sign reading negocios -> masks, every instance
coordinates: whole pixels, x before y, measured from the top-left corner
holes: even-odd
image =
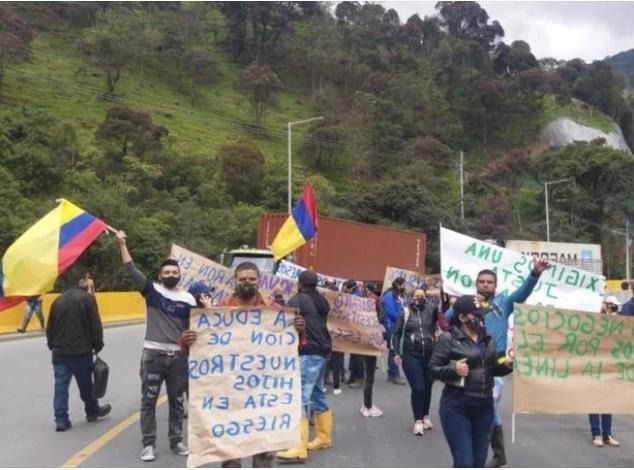
[[[383,290],[384,292],[391,288],[394,280],[398,277],[405,279],[408,293],[412,294],[414,290],[422,285],[427,285],[427,295],[440,295],[441,279],[439,274],[421,274],[416,272],[389,266],[386,269],[383,284]]]
[[[332,347],[334,351],[380,356],[383,350],[383,326],[379,324],[374,302],[369,299],[324,289],[318,290],[328,299],[331,309],[328,319],[328,327],[332,340]],[[219,303],[231,296],[234,290],[234,279],[232,270],[215,262],[177,245],[172,244],[171,257],[177,261],[181,269],[181,278],[180,287],[186,288],[195,281],[203,281],[216,289],[212,294],[212,301]],[[287,300],[297,292],[297,282],[267,273],[261,273],[259,288],[267,303],[272,303],[272,291],[277,288]]]
[[[514,350],[513,407],[515,413],[573,414],[578,413],[615,413],[634,414],[632,399],[634,395],[634,317],[614,316],[518,304],[514,310],[513,337]]]
[[[298,338],[293,322],[294,312],[272,307],[238,309],[232,308],[194,309],[189,327],[199,334],[189,351],[189,408],[188,433],[189,455],[187,463],[189,467],[293,447],[298,444],[301,413],[301,382],[299,369]]]

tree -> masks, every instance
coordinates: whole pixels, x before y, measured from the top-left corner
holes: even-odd
[[[120,79],[123,71],[130,64],[134,57],[133,50],[130,46],[134,32],[129,23],[128,17],[115,10],[108,9],[99,13],[96,26],[87,30],[79,42],[79,48],[85,60],[101,70],[105,75],[107,90],[105,97],[109,97],[115,94],[116,86]]]
[[[97,130],[95,135],[98,141],[114,143],[118,149],[115,153],[117,159],[120,160],[128,155],[130,148],[137,157],[143,157],[147,152],[161,149],[161,139],[169,133],[167,129],[154,123],[151,116],[147,113],[134,111],[126,107],[114,106],[109,109],[104,121]]]
[[[230,193],[237,202],[258,203],[261,193],[261,182],[265,172],[265,160],[263,155],[257,148],[247,144],[233,144],[222,146],[218,152],[217,157],[220,167],[220,171]]]
[[[475,1],[458,1],[454,2],[446,1],[441,1],[436,4],[436,8],[439,12],[443,25],[449,34],[458,38],[474,41],[476,42],[487,51],[491,49],[497,38],[504,37],[504,30],[497,20],[494,21],[490,24],[488,23],[489,17],[488,13]]]
[[[10,63],[23,61],[28,59],[31,51],[31,42],[33,38],[33,30],[30,24],[23,18],[13,12],[11,3],[3,2],[0,5],[0,100],[3,95],[4,76]]]
[[[510,47],[501,41],[496,47],[494,53],[493,67],[496,72],[501,75],[513,75],[533,68],[538,67],[539,63],[531,52],[530,47],[525,41],[514,41]]]
[[[314,126],[306,134],[302,148],[302,155],[307,164],[321,170],[325,169],[327,164],[331,164],[336,157],[344,148],[344,132],[339,126],[326,122],[325,124]]]
[[[207,51],[198,49],[190,51],[185,57],[184,61],[185,67],[185,73],[187,76],[189,84],[189,91],[191,106],[193,109],[199,92],[200,87],[214,83],[218,79],[219,69],[218,64],[214,56]]]
[[[512,211],[505,199],[499,196],[490,196],[487,201],[485,212],[479,219],[478,224],[478,235],[483,238],[488,238],[505,240],[508,239],[511,232],[512,218]]]
[[[238,88],[249,93],[249,97],[254,115],[256,132],[257,135],[261,136],[263,132],[263,125],[268,106],[272,104],[277,94],[283,89],[283,85],[275,72],[267,65],[263,66],[253,63],[242,70],[239,77]]]

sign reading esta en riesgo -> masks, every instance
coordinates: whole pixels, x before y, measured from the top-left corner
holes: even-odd
[[[533,258],[528,256],[487,243],[441,227],[441,271],[444,291],[451,295],[475,294],[475,280],[478,272],[484,269],[490,269],[496,272],[498,280],[497,293],[512,292],[521,286],[533,267]],[[526,304],[550,306],[582,311],[599,312],[605,291],[605,277],[558,263],[551,263],[550,267],[541,276],[530,297],[526,300]]]

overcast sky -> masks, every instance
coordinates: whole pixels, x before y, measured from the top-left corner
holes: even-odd
[[[491,20],[498,19],[505,32],[504,42],[510,43],[515,40],[523,40],[529,43],[536,58],[553,57],[560,59],[570,59],[579,57],[587,61],[602,59],[610,55],[634,48],[634,1],[618,2],[600,1],[582,2],[510,2],[480,1],[480,5],[487,11]],[[417,1],[413,2],[393,1],[380,2],[386,9],[393,8],[398,12],[402,22],[415,13],[422,17],[436,13],[433,2]]]

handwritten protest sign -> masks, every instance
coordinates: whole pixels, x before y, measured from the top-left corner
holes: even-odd
[[[475,280],[477,273],[483,269],[491,269],[497,273],[497,293],[512,292],[520,287],[533,268],[533,258],[461,234],[441,227],[441,271],[444,291],[451,295],[475,294]],[[530,297],[526,300],[527,304],[552,306],[599,313],[605,288],[605,277],[557,263],[552,263],[546,272],[542,274]]]
[[[411,294],[417,288],[426,284],[427,294],[430,295],[440,295],[441,279],[439,274],[423,274],[399,268],[387,266],[383,283],[383,291],[387,290],[391,287],[394,280],[398,277],[405,279],[407,292]]]
[[[514,311],[514,349],[513,408],[516,413],[543,413],[547,414],[588,413],[621,413],[634,414],[632,399],[634,395],[634,318],[525,305],[517,305]]]
[[[326,296],[332,308],[328,320],[328,327],[332,340],[334,351],[380,356],[383,348],[383,326],[379,324],[373,300],[333,291],[320,289],[321,293]],[[171,257],[177,261],[181,269],[181,280],[179,286],[186,289],[191,283],[202,280],[217,289],[212,293],[212,302],[221,302],[232,295],[234,288],[233,270],[228,268],[177,245],[172,244]],[[280,289],[286,301],[297,292],[297,282],[267,273],[261,273],[259,288],[266,302],[272,303],[272,289]]]
[[[293,324],[294,311],[267,307],[246,309],[224,308],[194,310],[190,325],[199,335],[191,348],[189,356],[189,402],[188,439],[189,449],[188,466],[195,466],[293,447],[299,443],[301,411],[301,383],[298,352],[298,337]]]
[[[299,279],[299,275],[307,269],[302,266],[283,259],[279,264],[275,275],[296,281]],[[342,286],[346,281],[346,279],[338,278],[332,276],[328,276],[318,273],[317,272],[319,286],[324,286],[326,280],[330,279],[335,282],[337,289],[340,290]]]

